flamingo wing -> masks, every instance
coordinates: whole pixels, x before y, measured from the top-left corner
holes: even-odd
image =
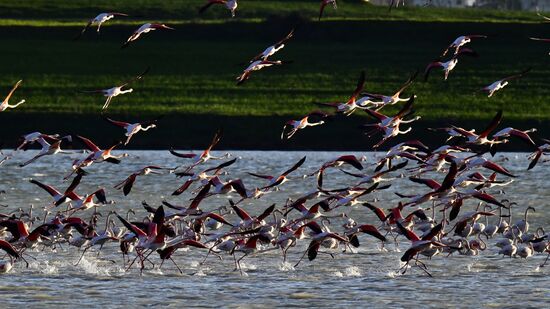
[[[502,119],[502,110],[499,110],[495,116],[493,118],[485,130],[482,131],[479,135],[480,138],[486,138],[492,131],[496,129]]]
[[[87,149],[93,152],[101,151],[101,149],[93,143],[90,139],[83,137],[79,135],[77,135],[77,139],[78,137],[85,145]]]

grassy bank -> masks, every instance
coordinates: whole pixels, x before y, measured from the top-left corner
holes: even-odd
[[[436,71],[427,83],[417,82],[410,90],[418,95],[417,111],[426,119],[451,118],[488,118],[500,107],[505,109],[507,117],[515,119],[549,119],[550,109],[547,99],[550,91],[547,85],[549,71],[547,50],[549,46],[528,40],[528,35],[543,36],[546,25],[488,24],[461,23],[371,22],[334,21],[303,24],[292,41],[276,58],[294,61],[290,65],[261,71],[242,87],[235,86],[234,79],[246,65],[246,61],[289,30],[290,23],[274,23],[188,24],[174,31],[149,34],[128,49],[120,50],[119,46],[134,28],[129,26],[107,26],[99,39],[93,34],[76,43],[70,40],[79,29],[75,27],[0,27],[0,36],[4,45],[0,65],[5,73],[0,78],[3,94],[19,79],[25,80],[13,99],[25,98],[28,102],[10,113],[98,113],[105,99],[100,95],[84,94],[79,90],[108,88],[151,66],[151,73],[140,82],[133,85],[135,93],[115,98],[109,111],[116,113],[153,115],[169,113],[267,116],[274,115],[297,116],[316,108],[311,102],[344,100],[353,89],[360,70],[365,69],[367,73],[366,89],[372,92],[391,93],[415,70],[421,70],[438,55],[446,44],[461,33],[485,33],[493,37],[471,44],[482,55],[476,59],[462,58],[448,81],[443,82],[441,72]],[[475,91],[495,80],[531,66],[534,70],[522,80],[516,81],[490,99]]]
[[[214,7],[201,16],[197,15],[198,8],[204,4],[206,0],[83,0],[76,1],[61,0],[3,0],[0,4],[0,15],[3,19],[2,25],[24,24],[26,22],[33,25],[75,25],[65,23],[73,23],[91,18],[101,12],[123,12],[129,14],[130,18],[119,19],[114,23],[134,23],[138,20],[145,20],[149,18],[175,21],[179,22],[192,21],[216,21],[229,19],[229,14],[226,10],[219,7]],[[325,11],[325,19],[330,20],[389,20],[430,22],[434,21],[457,22],[487,22],[506,23],[510,22],[529,23],[537,22],[541,19],[530,12],[493,10],[467,9],[455,9],[451,10],[431,7],[411,7],[395,9],[390,13],[386,6],[374,6],[362,0],[339,0],[337,11],[328,6]],[[319,13],[319,0],[247,0],[238,2],[237,20],[254,20],[259,21],[291,14],[298,15],[311,20],[316,20]]]

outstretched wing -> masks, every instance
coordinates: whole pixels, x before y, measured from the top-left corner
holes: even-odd
[[[486,129],[482,131],[479,135],[480,138],[484,138],[488,136],[499,124],[502,118],[502,110],[499,110],[492,120],[491,121]]]
[[[75,41],[79,39],[89,28],[92,24],[93,23],[93,19],[90,19],[88,22],[81,31],[74,39]]]
[[[140,80],[150,71],[150,67],[147,67],[142,73],[133,78],[129,80],[128,80],[121,85],[119,86],[121,87],[125,86],[135,81]]]
[[[129,123],[120,121],[116,121],[111,119],[107,117],[104,117],[104,119],[113,124],[119,127],[124,128],[125,128],[131,124]]]
[[[303,158],[299,160],[296,164],[282,174],[282,176],[286,176],[292,172],[300,167],[305,162],[306,158],[306,156],[303,157]]]
[[[9,100],[15,91],[19,86],[22,82],[22,80],[19,80],[13,87],[7,96],[4,101],[6,102],[9,101]]]
[[[90,139],[77,135],[77,139],[78,137],[86,146],[90,151],[95,152],[100,151],[101,149],[93,143]]]

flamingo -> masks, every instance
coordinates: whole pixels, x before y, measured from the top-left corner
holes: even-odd
[[[12,109],[17,107],[22,104],[25,103],[25,100],[22,100],[15,104],[16,105],[11,105],[9,104],[9,100],[15,91],[19,86],[22,82],[22,80],[19,80],[13,87],[6,97],[0,105],[0,112],[2,112],[8,109],[8,108]]]
[[[461,47],[462,47],[466,44],[471,43],[472,39],[483,38],[487,38],[487,36],[485,35],[462,35],[464,36],[460,36],[453,41],[447,48],[443,53],[442,56],[445,56],[448,52],[449,50],[454,49],[455,49],[454,55],[456,56],[460,51]]]
[[[216,4],[224,5],[228,10],[230,10],[232,18],[233,17],[235,17],[235,13],[238,5],[237,0],[207,0],[206,4],[199,8],[199,13],[201,14],[203,13],[209,8],[213,5]]]
[[[403,120],[403,118],[411,113],[415,95],[412,95],[407,102],[397,114],[393,117],[389,117],[373,110],[365,109],[367,113],[378,120],[378,123],[364,125],[367,127],[372,127],[374,128],[365,134],[370,137],[378,131],[380,131],[384,133],[383,139],[372,147],[377,148],[383,144],[387,140],[400,134],[405,134],[411,131],[413,127],[410,127],[402,132],[399,128],[399,124],[407,124],[415,121],[421,118],[418,116],[408,120]]]
[[[531,160],[531,161],[527,169],[530,170],[535,167],[538,162],[542,156],[544,154],[550,150],[550,140],[544,139],[541,140],[545,142],[545,144],[538,146],[534,152],[527,157]]]
[[[223,163],[217,166],[203,170],[203,171],[191,173],[192,172],[186,172],[176,173],[179,177],[188,176],[187,180],[177,189],[171,195],[179,195],[186,191],[192,183],[196,181],[200,181],[204,184],[208,183],[209,179],[215,176],[206,175],[209,171],[214,171],[214,175],[218,175],[223,168],[230,166],[235,163],[237,159],[236,158],[229,161]],[[240,190],[235,189],[238,191]]]
[[[270,240],[265,238],[266,237],[260,234],[258,234],[251,237],[245,241],[238,243],[231,251],[231,255],[235,255],[235,252],[241,252],[245,254],[238,259],[234,260],[236,265],[235,269],[240,271],[242,276],[243,273],[240,262],[247,256],[260,252],[258,248],[258,241],[259,239],[266,242],[270,242]],[[264,252],[268,250],[277,249],[272,247],[271,249],[263,250]]]
[[[163,169],[162,167],[151,165],[148,166],[144,167],[133,173],[129,176],[123,181],[114,186],[115,189],[122,189],[125,196],[127,196],[130,192],[136,180],[137,176],[142,176],[150,174],[162,174],[156,171],[159,170]]]
[[[222,135],[222,131],[218,130],[215,134],[211,142],[207,148],[200,154],[190,153],[179,153],[175,151],[171,148],[170,153],[175,156],[181,158],[186,158],[193,159],[193,163],[187,168],[186,167],[185,173],[188,172],[198,165],[206,162],[211,159],[220,159],[224,157],[215,157],[211,155],[211,149],[217,145],[221,139]]]
[[[253,72],[258,71],[262,69],[267,67],[274,66],[282,65],[290,62],[286,62],[279,60],[275,61],[267,60],[257,60],[253,62],[252,62],[243,72],[242,74],[236,77],[237,83],[237,85],[242,85],[245,81],[249,79],[250,76]]]
[[[386,240],[386,237],[381,234],[378,230],[377,228],[372,225],[366,224],[361,225],[357,226],[347,229],[345,233],[349,240],[351,245],[352,245],[357,248],[360,244],[357,235],[359,233],[364,233],[372,236],[378,239],[383,242],[387,241]]]
[[[121,47],[121,48],[125,48],[131,44],[129,43],[136,41],[141,35],[155,30],[162,29],[175,30],[175,29],[164,24],[158,23],[146,23],[141,26],[136,30],[133,33]]]
[[[353,155],[343,155],[328,161],[323,164],[320,169],[313,173],[307,176],[312,176],[317,174],[317,187],[322,189],[323,181],[323,175],[325,170],[329,168],[338,167],[342,166],[343,164],[347,164],[353,167],[358,170],[363,170],[363,166],[357,157]]]
[[[116,212],[110,211],[106,219],[105,228],[103,232],[91,238],[83,252],[80,258],[75,265],[78,265],[84,256],[87,250],[99,244],[98,256],[105,244],[109,241],[115,241],[119,239],[113,235],[115,234],[110,230],[111,221],[109,217]]]
[[[113,12],[110,12],[106,13],[101,13],[95,17],[89,20],[85,27],[84,27],[75,39],[76,40],[78,40],[93,24],[97,24],[97,33],[99,36],[100,29],[103,23],[116,17],[117,16],[123,16],[127,17],[129,15],[122,13]]]
[[[361,106],[357,105],[356,99],[363,90],[365,82],[365,71],[362,71],[358,80],[357,86],[351,96],[346,103],[341,103],[336,102],[324,103],[314,103],[322,106],[327,106],[335,108],[337,113],[343,114],[347,116],[351,115],[357,108],[364,108]]]
[[[268,47],[261,53],[254,57],[250,62],[251,63],[252,63],[259,60],[265,60],[279,51],[285,47],[285,43],[293,37],[294,33],[294,29],[292,29],[287,35],[287,36],[282,39],[273,45],[272,45]]]
[[[38,186],[47,192],[54,199],[53,204],[59,203],[59,205],[69,201],[66,194],[73,191],[77,187],[81,180],[84,174],[81,171],[73,180],[69,187],[65,190],[64,195],[54,187],[40,182],[31,178],[29,182],[34,184]]]
[[[535,143],[528,134],[529,133],[536,132],[537,130],[536,128],[532,128],[524,131],[516,129],[511,127],[507,127],[507,128],[501,130],[494,134],[493,133],[493,138],[508,137],[513,136],[518,138],[522,140],[528,144],[532,146],[536,146]]]
[[[362,93],[362,95],[366,95],[368,99],[376,99],[381,100],[382,104],[376,109],[379,109],[387,105],[393,105],[399,102],[409,101],[412,97],[404,98],[399,97],[413,82],[418,74],[417,70],[393,95],[389,96],[382,95],[378,94],[366,93]]]
[[[39,138],[38,141],[42,146],[41,152],[29,160],[19,165],[20,167],[24,167],[32,163],[42,157],[48,155],[54,155],[58,153],[70,154],[72,152],[63,151],[61,148],[61,144],[62,140],[58,140],[52,144],[50,144],[43,139],[44,138]]]
[[[536,212],[535,208],[530,206],[528,207],[527,207],[524,213],[524,218],[516,222],[515,225],[521,233],[525,233],[527,232],[529,228],[528,217],[528,213],[530,210],[534,212]]]
[[[329,115],[323,112],[319,111],[314,111],[305,116],[299,120],[290,120],[284,125],[283,130],[281,134],[281,139],[289,139],[299,130],[304,129],[308,127],[312,127],[317,126],[324,124],[324,121],[322,120],[315,122],[309,122],[309,118],[314,116],[323,119],[329,116]],[[292,127],[287,133],[287,127]]]
[[[107,201],[105,191],[102,187],[94,192],[88,195],[82,197],[73,192],[66,193],[66,196],[72,201],[72,207],[68,210],[73,212],[80,211],[84,211],[89,209],[93,207],[96,208],[95,214],[97,211],[97,207],[103,205],[110,204],[114,204],[114,201]],[[58,201],[54,206],[59,206],[60,202]],[[97,199],[98,203],[94,202],[94,197]]]
[[[324,231],[315,221],[311,221],[306,224],[307,227],[311,229],[313,233],[311,242],[301,258],[295,265],[296,268],[307,253],[309,261],[313,261],[317,256],[319,252],[320,247],[325,240],[329,239],[333,239],[340,242],[347,243],[350,241],[347,238],[341,235],[328,231]]]
[[[454,126],[450,127],[454,130],[449,132],[456,132],[456,135],[464,136],[467,140],[466,143],[476,145],[489,145],[491,146],[496,144],[505,143],[509,141],[505,139],[500,141],[498,138],[488,139],[489,134],[496,129],[502,119],[502,110],[499,110],[493,118],[485,130],[484,130],[478,134],[474,133],[475,130],[468,131],[464,129]]]
[[[126,142],[125,140],[124,145],[127,145],[130,141],[133,136],[134,135],[141,131],[147,131],[150,129],[155,128],[157,127],[156,122],[157,124],[157,120],[148,121],[144,122],[130,123],[112,120],[112,119],[106,117],[105,119],[116,126],[120,127],[126,130],[125,136],[127,137]]]
[[[28,263],[22,256],[10,243],[3,240],[0,240],[0,249],[4,250],[9,256],[10,257],[10,261],[0,261],[0,273],[8,273],[13,267],[14,262],[21,258],[22,259],[26,262],[28,268]]]
[[[527,73],[532,69],[530,68],[527,69],[517,74],[505,77],[505,78],[498,80],[487,86],[481,89],[483,91],[487,92],[488,96],[488,97],[492,97],[495,92],[503,88],[508,85],[509,81],[510,81],[521,78]]]
[[[182,248],[193,247],[203,249],[208,249],[208,247],[202,243],[192,239],[176,239],[175,241],[167,244],[166,248],[162,249],[157,249],[157,254],[158,252],[162,261],[160,265],[159,264],[159,269],[161,269],[163,264],[167,259],[171,260],[181,274],[183,274],[183,272],[173,259],[172,256],[176,251],[178,249]]]
[[[101,93],[107,98],[102,108],[102,111],[108,108],[110,103],[113,98],[119,95],[133,92],[133,89],[131,88],[123,90],[124,87],[135,81],[142,79],[144,75],[148,73],[150,68],[148,67],[144,72],[137,76],[129,80],[128,80],[121,84],[108,89],[103,89],[87,91],[82,91],[85,93]]]
[[[366,183],[378,183],[384,181],[391,181],[394,179],[392,178],[385,179],[381,177],[388,173],[404,168],[408,163],[408,160],[403,162],[395,165],[391,167],[386,170],[377,172],[373,174],[358,174],[349,172],[342,170],[341,171],[348,175],[358,178],[360,178],[360,181],[354,186],[357,187]]]
[[[420,261],[417,257],[419,253],[436,248],[450,247],[449,246],[433,239],[442,232],[443,227],[442,222],[430,230],[431,231],[421,238],[412,231],[405,227],[398,221],[396,223],[399,229],[404,236],[412,242],[411,246],[408,248],[400,260],[406,264],[400,268],[405,270],[402,272],[405,273],[406,272],[406,268],[409,264],[411,260],[415,260],[415,264],[427,274],[431,277],[431,275],[428,271],[426,265]]]
[[[445,62],[439,61],[435,61],[428,64],[425,70],[424,77],[424,81],[427,81],[429,74],[433,68],[442,68],[444,72],[444,79],[447,80],[450,73],[456,66],[458,62],[459,56],[464,55],[468,55],[473,57],[477,57],[479,55],[474,51],[467,48],[460,48],[456,54],[449,60]]]
[[[305,162],[306,158],[306,156],[305,156],[301,159],[290,168],[278,176],[264,175],[257,174],[249,172],[247,173],[252,176],[269,180],[269,183],[265,186],[260,189],[263,190],[267,190],[271,188],[276,187],[288,181],[288,175],[300,167]]]
[[[58,134],[49,135],[47,134],[43,134],[39,132],[32,132],[25,135],[21,136],[20,140],[20,144],[17,146],[16,151],[22,150],[26,151],[30,145],[36,143],[39,139],[43,139],[50,143],[52,143],[60,139],[60,135]],[[62,138],[69,140],[67,141],[72,142],[72,136],[68,135]]]

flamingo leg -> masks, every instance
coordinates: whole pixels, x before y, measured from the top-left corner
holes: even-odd
[[[81,256],[77,262],[74,266],[78,266],[83,257],[86,252],[90,247],[88,247],[84,249]]]
[[[184,274],[183,273],[181,269],[173,259],[172,257],[168,258],[171,260],[178,270],[179,270],[180,274]],[[162,264],[161,265],[162,267]]]
[[[240,273],[242,277],[243,273],[240,263],[241,260],[249,254],[247,253],[245,253],[242,257],[237,260],[236,259],[236,263],[240,272]]]

